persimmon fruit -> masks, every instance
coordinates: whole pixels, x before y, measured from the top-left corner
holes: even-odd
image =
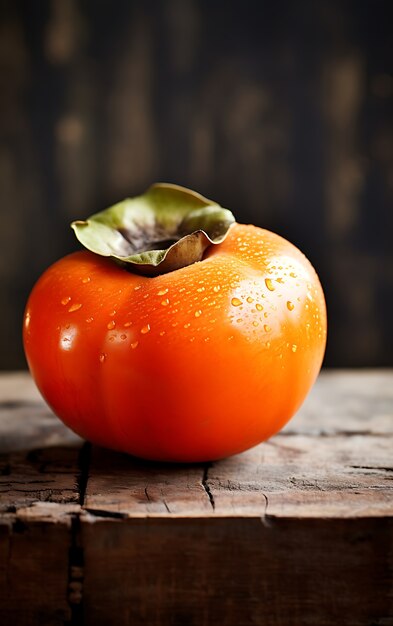
[[[56,414],[74,431],[91,442],[147,459],[182,462],[210,461],[238,453],[263,441],[278,432],[299,408],[319,373],[326,344],[326,310],[322,288],[312,265],[295,246],[276,234],[255,226],[231,223],[223,241],[204,250],[201,260],[157,275],[141,275],[138,271],[89,250],[79,251],[62,258],[46,270],[34,287],[27,303],[24,321],[24,346],[30,370],[42,395]]]

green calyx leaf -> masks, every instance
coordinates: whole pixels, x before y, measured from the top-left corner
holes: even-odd
[[[125,200],[82,221],[74,221],[71,225],[79,241],[89,250],[99,255],[109,257],[133,271],[149,276],[154,276],[181,268],[201,260],[208,246],[222,243],[235,219],[231,212],[212,201],[191,190],[173,184],[158,183],[151,186],[143,195]]]

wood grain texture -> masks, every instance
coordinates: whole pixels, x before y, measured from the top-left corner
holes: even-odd
[[[0,623],[6,625],[31,625],[42,624],[46,626],[63,626],[71,617],[71,609],[68,598],[70,535],[69,523],[52,523],[56,513],[48,519],[39,519],[32,523],[23,522],[19,519],[9,520],[9,525],[4,518],[0,520]]]
[[[110,612],[116,605],[116,621],[122,624],[184,625],[205,626],[222,623],[226,625],[313,626],[392,624],[393,607],[390,563],[386,555],[392,544],[392,520],[373,519],[351,520],[304,520],[300,525],[297,519],[279,519],[268,525],[255,518],[240,519],[230,518],[172,520],[152,519],[145,521],[132,519],[124,522],[83,525],[83,537],[85,549],[85,584],[86,624],[105,626],[110,618]]]
[[[94,449],[89,467],[89,477],[84,502],[84,509],[95,515],[110,515],[122,517],[179,516],[211,516],[212,508],[204,486],[204,467],[200,465],[177,465],[146,462],[102,449]]]
[[[111,624],[116,611],[116,624],[186,625],[214,624],[291,626],[346,623],[352,625],[393,624],[393,370],[353,372],[327,371],[322,374],[301,410],[280,434],[256,448],[224,460],[208,464],[178,465],[147,462],[85,444],[56,419],[39,396],[28,374],[9,374],[0,377],[0,624]]]

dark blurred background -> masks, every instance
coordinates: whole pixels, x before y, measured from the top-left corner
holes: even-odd
[[[299,246],[316,266],[326,293],[330,324],[326,364],[332,366],[393,365],[393,226],[392,21],[389,14],[391,1],[375,0],[279,1],[147,0],[56,0],[18,1],[1,1],[0,44],[0,205],[2,214],[0,236],[0,368],[25,368],[21,339],[22,310],[33,283],[50,263],[78,246],[67,224],[73,219],[82,218],[127,196],[142,192],[153,181],[172,181],[195,189],[234,211],[239,221],[252,222],[277,232]]]

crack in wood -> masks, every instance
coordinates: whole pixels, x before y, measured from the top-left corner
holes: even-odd
[[[25,480],[13,480],[8,482],[2,481],[0,483],[1,486],[11,486],[15,484],[29,485],[40,484],[49,484],[57,482],[53,479],[45,480],[41,480],[37,479],[29,480],[23,479]]]
[[[272,524],[271,519],[267,512],[269,504],[269,500],[267,494],[263,492],[261,492],[263,497],[265,501],[265,504],[263,512],[261,516],[261,521],[264,526],[268,528],[271,528]]]
[[[393,434],[388,432],[373,431],[369,429],[349,430],[332,429],[330,431],[322,429],[315,430],[308,429],[300,430],[288,430],[276,434],[275,439],[284,439],[286,438],[303,436],[313,438],[335,438],[346,437],[361,436],[382,437],[384,438],[393,436]]]
[[[70,608],[71,618],[66,626],[81,626],[84,622],[83,590],[84,574],[84,551],[81,538],[80,518],[80,514],[76,514],[72,516],[71,529],[71,540],[68,558],[68,572],[67,595],[67,602]]]
[[[393,472],[393,467],[381,467],[375,466],[355,465],[350,465],[351,468],[356,469],[366,470],[370,470],[374,472]]]
[[[68,626],[81,626],[84,622],[83,586],[84,578],[84,550],[81,535],[81,523],[80,512],[72,515],[71,526],[71,540],[68,558],[68,571],[67,602],[70,608],[71,614],[71,618]],[[89,469],[91,453],[91,443],[85,442],[81,448],[78,458],[78,465],[79,473],[77,479],[77,484],[80,507],[84,504],[89,474]]]
[[[96,517],[115,519],[125,519],[129,516],[127,514],[119,511],[111,511],[104,509],[100,509],[84,507],[84,511]]]
[[[270,440],[265,441],[266,445],[268,445],[279,448],[285,452],[289,455],[294,456],[298,456],[302,454],[303,454],[303,450],[299,450],[299,449],[292,446],[286,445],[282,443],[283,438],[281,436],[281,442],[277,436],[275,440],[270,439]]]
[[[215,510],[215,504],[214,497],[210,489],[210,487],[208,483],[208,475],[209,469],[214,465],[211,463],[207,463],[204,467],[203,477],[201,483],[203,488],[209,499],[209,501],[213,510],[214,512]]]
[[[40,401],[32,402],[34,401],[14,400],[6,400],[0,402],[0,410],[11,410],[21,408],[35,408],[33,409],[41,408],[46,409],[45,405]],[[48,415],[54,415],[46,411]]]
[[[89,469],[91,454],[91,445],[89,442],[85,442],[82,447],[79,455],[78,462],[79,474],[77,482],[79,495],[79,503],[82,507],[84,504],[85,498],[89,476]]]
[[[59,495],[67,493],[74,494],[73,490],[57,489],[28,489],[9,488],[5,489],[0,489],[0,494],[15,493],[23,493],[27,494],[31,497],[34,494],[40,494],[40,496],[47,497],[45,494],[49,493],[52,495]],[[64,503],[75,500],[72,497],[69,501],[62,496],[58,501],[58,503]],[[29,505],[30,506],[35,502],[30,502]],[[37,499],[40,500],[40,498]]]
[[[163,487],[162,489],[161,487],[160,492],[162,499],[163,504],[165,508],[168,513],[171,513],[171,511],[165,499],[164,494]],[[168,484],[167,481],[166,484]]]

